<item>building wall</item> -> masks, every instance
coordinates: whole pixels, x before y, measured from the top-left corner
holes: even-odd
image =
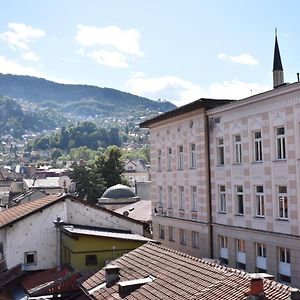
[[[150,144],[151,166],[151,197],[153,205],[153,211],[157,211],[158,215],[153,217],[153,238],[162,242],[162,243],[175,249],[194,254],[199,257],[210,257],[209,229],[208,224],[209,220],[208,187],[206,136],[205,130],[206,122],[206,118],[202,109],[197,110],[163,121],[158,122],[150,126]],[[191,245],[191,236],[194,229],[198,236],[200,247],[194,249]],[[168,241],[167,232],[167,226],[173,226],[175,231],[176,236],[173,242]],[[191,167],[191,145],[195,145],[196,164],[194,168]],[[196,207],[192,207],[192,189],[195,188],[196,198]],[[179,232],[185,231],[185,246],[180,241]],[[170,148],[172,152],[171,163],[171,171],[168,167],[168,152]],[[162,239],[159,231],[160,226],[164,226],[165,234],[165,238]],[[180,187],[183,187],[183,205],[180,204]],[[179,154],[182,150],[182,169],[179,168]],[[162,199],[160,199],[160,188],[162,188]],[[169,194],[172,194],[172,200],[170,204]]]
[[[210,129],[210,155],[212,215],[214,242],[214,254],[216,258],[220,258],[220,236],[228,237],[228,264],[236,267],[236,238],[245,241],[246,247],[246,270],[253,272],[256,266],[256,242],[264,243],[266,248],[267,272],[275,275],[280,280],[279,273],[280,248],[287,248],[290,254],[290,276],[291,284],[299,287],[300,278],[298,270],[300,269],[299,235],[300,197],[299,182],[300,170],[299,166],[300,152],[300,85],[298,83],[255,96],[208,112],[211,124]],[[261,132],[262,154],[262,161],[256,161],[255,152],[255,132]],[[234,139],[236,135],[241,135],[242,162],[236,164]],[[244,214],[239,213],[238,197],[236,191],[238,186],[243,186],[243,196]],[[226,210],[221,212],[220,186],[226,187]],[[224,164],[220,165],[220,156],[217,144],[221,138],[224,143]],[[258,199],[256,191],[257,187],[262,188],[263,203],[263,214],[259,210]],[[283,135],[285,146],[278,146],[278,128],[284,128]],[[279,148],[285,148],[285,157],[278,157]],[[287,190],[285,196],[279,195],[280,186]],[[287,210],[281,210],[279,205],[283,203],[288,206]]]

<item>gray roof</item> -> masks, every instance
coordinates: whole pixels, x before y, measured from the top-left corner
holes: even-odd
[[[117,184],[107,189],[103,194],[101,198],[117,199],[124,198],[134,198],[135,196],[135,195],[131,188],[127,186],[119,184]]]

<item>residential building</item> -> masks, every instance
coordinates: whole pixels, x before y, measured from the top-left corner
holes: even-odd
[[[190,254],[199,257],[210,257],[211,249],[209,186],[208,152],[207,141],[208,136],[206,110],[230,102],[230,100],[201,99],[192,103],[166,113],[144,122],[140,126],[150,128],[151,182],[151,195],[153,210],[153,238],[167,246]]]
[[[277,300],[299,299],[300,295],[298,290],[273,281],[271,277],[266,274],[248,274],[243,271],[218,265],[212,262],[207,261],[173,250],[152,243],[148,243],[116,259],[113,263],[108,265],[88,278],[80,281],[80,287],[85,296],[92,300],[117,299],[137,299],[141,300],[152,299],[157,299],[172,300],[176,299],[213,300],[217,299],[228,300],[246,299]]]
[[[124,171],[124,175],[127,179],[131,186],[134,187],[136,182],[149,182],[150,180],[150,169],[148,165],[142,160],[140,159],[136,159],[138,160],[128,160],[125,162]]]

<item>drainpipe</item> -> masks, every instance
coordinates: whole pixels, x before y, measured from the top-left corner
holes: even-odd
[[[61,227],[64,223],[58,215],[56,219],[56,220],[53,221],[54,224],[56,229],[56,250],[57,270],[58,272],[61,271]]]
[[[210,161],[210,145],[209,126],[209,117],[206,115],[205,122],[206,120],[206,123],[204,127],[206,131],[206,144],[207,160],[206,167],[207,165],[208,187],[208,218],[210,233],[209,231],[210,239],[210,256],[213,260],[213,252],[214,254],[213,247],[213,234],[212,217],[212,213],[211,194],[211,180]],[[205,113],[206,114],[206,110]]]

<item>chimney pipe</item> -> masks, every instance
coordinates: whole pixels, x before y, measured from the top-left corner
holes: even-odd
[[[265,296],[264,292],[263,279],[260,275],[261,274],[253,274],[252,276],[251,274],[250,285],[250,291],[248,292],[248,296],[249,295],[247,299],[250,300],[261,300],[266,299]]]
[[[297,74],[297,81],[299,82],[300,81],[299,78],[299,71]]]
[[[106,287],[110,287],[111,286],[118,281],[119,281],[119,273],[120,267],[115,265],[108,265],[104,268],[105,271],[105,275]]]

